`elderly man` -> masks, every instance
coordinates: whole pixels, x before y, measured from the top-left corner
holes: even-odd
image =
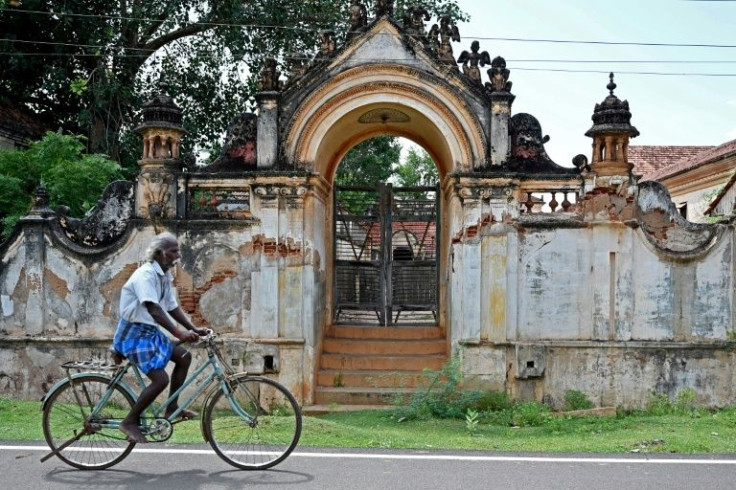
[[[163,327],[179,340],[193,342],[207,334],[207,330],[196,328],[178,305],[169,269],[177,263],[180,257],[178,241],[173,234],[163,233],[156,236],[146,251],[148,261],[137,269],[123,287],[120,302],[120,319],[113,341],[113,348],[135,365],[151,379],[151,384],[143,390],[128,416],[122,421],[119,428],[132,442],[141,443],[147,442],[139,428],[141,414],[169,384],[169,378],[164,367],[171,361],[176,364],[171,376],[170,393],[176,393],[186,378],[191,359],[189,352],[180,346],[174,346],[171,341],[157,326]],[[175,398],[166,410],[166,418],[179,408]],[[185,409],[181,414],[181,418],[193,418],[198,414]],[[185,328],[179,328],[172,319]]]

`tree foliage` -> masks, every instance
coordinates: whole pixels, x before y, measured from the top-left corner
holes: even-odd
[[[104,155],[95,154],[89,155],[84,153],[85,147],[82,137],[50,132],[41,140],[34,143],[27,149],[0,151],[0,228],[2,239],[7,238],[18,219],[30,209],[31,197],[41,182],[46,187],[52,209],[61,204],[70,207],[70,216],[81,216],[95,205],[107,184],[121,176],[121,167]]]
[[[359,143],[348,152],[338,166],[335,181],[338,186],[362,186],[375,187],[381,183],[387,183],[395,174],[395,167],[398,165],[402,147],[397,138],[389,135],[382,135]]]
[[[315,53],[320,29],[333,29],[342,37],[347,27],[349,0],[217,0],[163,0],[155,2],[136,0],[24,0],[20,8],[0,4],[0,30],[7,41],[0,41],[0,96],[47,115],[53,123],[72,133],[88,135],[90,150],[119,158],[121,139],[130,143],[128,162],[135,162],[140,146],[130,135],[139,107],[154,92],[160,73],[166,76],[169,92],[183,108],[189,146],[210,147],[218,140],[231,118],[253,104],[255,82],[265,57],[281,58],[288,52]],[[425,7],[436,17],[446,13],[456,20],[466,19],[455,0],[424,0]],[[395,16],[398,20],[409,1],[399,0],[396,4]],[[370,10],[374,2],[363,0]]]
[[[381,183],[392,183],[399,187],[435,186],[439,180],[439,174],[435,163],[429,154],[419,147],[411,146],[404,161],[401,161],[402,144],[397,137],[389,135],[383,135],[362,142],[355,146],[347,153],[339,165],[335,177],[335,183],[339,186],[351,186],[374,187]]]
[[[435,186],[439,181],[439,176],[437,166],[431,157],[425,150],[414,147],[410,147],[406,161],[396,168],[397,182],[404,187]]]

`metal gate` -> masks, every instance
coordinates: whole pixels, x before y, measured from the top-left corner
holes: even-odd
[[[439,228],[438,187],[393,188],[391,184],[381,184],[377,188],[355,187],[336,187],[334,203],[334,323],[380,325],[437,325],[438,269],[437,265]]]

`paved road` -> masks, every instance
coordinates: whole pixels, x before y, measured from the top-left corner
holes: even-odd
[[[0,487],[7,489],[103,489],[154,488],[158,490],[263,488],[268,490],[289,489],[336,489],[365,490],[420,489],[589,490],[652,489],[683,490],[688,489],[733,490],[736,479],[736,455],[695,457],[634,455],[618,456],[564,455],[514,455],[506,453],[443,452],[381,450],[357,451],[316,450],[300,448],[282,464],[268,471],[245,472],[234,469],[219,459],[205,446],[167,446],[155,443],[136,450],[116,467],[102,471],[80,471],[69,467],[57,459],[39,463],[47,448],[38,444],[0,442]]]

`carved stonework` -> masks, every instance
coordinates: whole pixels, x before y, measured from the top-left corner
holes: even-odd
[[[254,193],[262,199],[275,199],[279,197],[290,198],[301,198],[305,196],[307,192],[307,188],[302,186],[296,186],[296,187],[273,184],[273,185],[268,184],[266,185],[260,185],[254,188]]]
[[[322,58],[328,58],[334,53],[336,49],[336,45],[335,32],[332,30],[321,30],[320,33],[320,51],[319,56]]]
[[[78,245],[85,247],[102,247],[112,244],[123,235],[133,214],[134,196],[134,183],[125,181],[117,181],[108,185],[96,206],[89,211],[83,219],[79,219],[68,216],[69,210],[68,206],[58,206],[56,213],[58,226],[65,238]]]
[[[404,13],[403,24],[408,34],[414,37],[421,38],[425,38],[425,22],[430,20],[430,15],[428,11],[424,6],[418,5],[414,5],[406,8]]]
[[[140,174],[140,179],[141,193],[144,201],[139,203],[139,216],[151,219],[164,219],[173,217],[174,213],[172,206],[172,195],[174,180],[173,174],[148,172]]]
[[[375,0],[375,14],[377,18],[386,15],[393,16],[394,12],[394,0]]]
[[[430,42],[435,42],[437,46],[437,56],[441,62],[453,67],[457,70],[457,64],[454,57],[451,41],[459,42],[460,38],[459,31],[456,25],[452,24],[449,16],[442,16],[440,20],[440,25],[438,29],[436,23],[432,28],[429,35]]]
[[[636,218],[646,239],[660,250],[676,256],[686,257],[702,254],[715,244],[715,237],[726,228],[715,225],[690,223],[680,215],[665,186],[655,181],[647,181],[639,185],[636,201]]]
[[[228,126],[226,137],[221,154],[213,163],[201,170],[206,173],[238,172],[255,169],[257,162],[257,117],[251,113],[242,113],[231,120]]]
[[[407,123],[411,121],[411,118],[403,112],[397,109],[389,108],[377,109],[371,110],[361,115],[358,120],[359,123],[364,124],[380,123],[384,124],[389,123]]]
[[[491,63],[490,57],[487,51],[479,52],[479,42],[476,40],[471,43],[471,52],[463,51],[457,61],[457,63],[462,63],[463,67],[463,73],[473,80],[473,82],[479,85],[482,85],[482,80],[479,65],[483,67]]]
[[[367,24],[367,14],[366,7],[358,0],[352,0],[349,8],[350,18],[350,25],[348,29],[348,40],[356,36],[361,32],[362,32]]]
[[[520,172],[531,173],[574,174],[580,173],[578,169],[559,166],[549,158],[544,148],[544,144],[549,141],[549,136],[543,134],[540,123],[534,116],[524,113],[520,113],[513,116],[509,121],[510,151],[510,161],[506,163],[507,169]]]
[[[280,73],[277,69],[277,61],[273,58],[266,58],[264,66],[260,73],[259,88],[262,91],[279,91],[281,88],[281,83],[279,79]]]
[[[510,92],[512,87],[512,82],[508,81],[510,72],[506,67],[506,63],[504,58],[499,56],[493,59],[491,63],[491,68],[487,71],[490,81],[485,84],[486,87],[489,92]]]
[[[513,188],[506,186],[470,186],[459,184],[456,187],[457,195],[463,200],[500,200],[506,202],[511,202],[513,199]]]
[[[307,56],[303,53],[292,53],[285,56],[285,60],[287,65],[288,75],[288,83],[291,84],[297,83],[307,72],[309,65]]]

